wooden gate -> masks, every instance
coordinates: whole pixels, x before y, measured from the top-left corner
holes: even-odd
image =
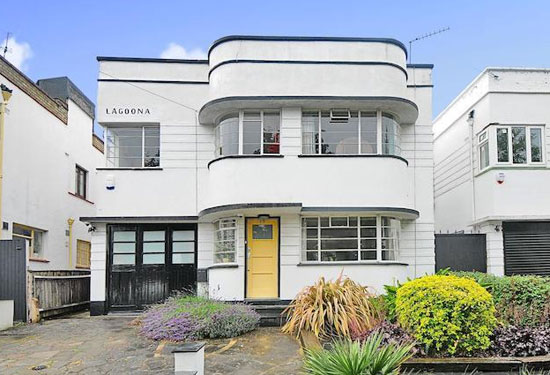
[[[0,300],[14,300],[14,321],[27,322],[26,279],[26,244],[24,239],[14,239],[12,240],[0,240]]]
[[[486,241],[486,234],[435,234],[436,271],[448,268],[454,271],[473,271],[486,272],[487,268]]]

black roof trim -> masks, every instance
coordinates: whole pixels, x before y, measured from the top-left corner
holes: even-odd
[[[208,64],[208,59],[176,59],[154,58],[150,58],[128,57],[120,57],[100,56],[96,56],[97,61],[109,61],[132,62],[140,62],[163,63],[178,63],[201,64]]]
[[[342,42],[390,43],[397,46],[403,50],[407,58],[408,54],[407,49],[403,43],[393,38],[374,38],[352,37],[323,37],[301,36],[263,36],[241,35],[231,35],[220,38],[213,42],[208,51],[208,56],[210,56],[211,51],[217,46],[225,42],[238,40],[257,41],[299,41],[312,42],[319,41]]]
[[[409,164],[408,160],[402,157],[397,155],[375,154],[299,154],[297,158],[391,158],[403,161],[408,167]]]
[[[199,216],[111,216],[113,217],[105,216],[99,216],[93,217],[81,217],[78,219],[82,222],[89,222],[112,223],[131,223],[158,222],[170,222],[193,221],[197,221]]]
[[[303,204],[299,203],[242,203],[240,204],[230,204],[217,206],[209,208],[203,210],[199,213],[199,217],[209,214],[231,210],[237,209],[258,208],[278,208],[293,207],[297,207],[301,208]]]
[[[432,69],[434,68],[434,64],[407,64],[407,68],[411,68],[426,69]]]
[[[283,158],[285,156],[281,154],[256,154],[246,155],[235,154],[231,155],[223,155],[209,161],[207,165],[208,170],[211,164],[221,160],[230,159],[243,159],[247,158],[262,159],[279,158]]]
[[[135,79],[110,79],[100,78],[96,80],[99,82],[117,82],[140,83],[148,83],[171,84],[209,84],[209,82],[207,81],[193,81],[171,80],[157,80]]]
[[[265,60],[243,59],[234,59],[232,60],[226,60],[221,62],[214,66],[209,70],[208,77],[210,77],[211,73],[219,67],[227,64],[240,63],[265,64],[306,64],[319,65],[323,64],[332,65],[372,65],[376,66],[378,65],[391,66],[396,68],[402,71],[405,75],[406,79],[408,79],[408,74],[406,70],[401,66],[397,64],[391,62],[381,61],[334,61],[312,60]]]

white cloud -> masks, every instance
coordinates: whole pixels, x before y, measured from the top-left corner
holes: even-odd
[[[196,48],[188,51],[186,48],[176,43],[172,42],[173,43],[169,43],[168,47],[162,51],[160,57],[170,59],[207,59],[207,53],[203,50],[199,48]]]
[[[16,37],[10,36],[7,43],[8,49],[5,55],[5,57],[9,62],[22,71],[26,71],[27,67],[27,62],[33,55],[32,49],[28,43],[24,42],[18,43],[15,38]],[[0,47],[1,49],[2,56],[4,56],[4,48],[6,45],[6,39],[4,39]]]

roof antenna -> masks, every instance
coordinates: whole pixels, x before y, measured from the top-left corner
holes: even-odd
[[[3,49],[3,57],[5,58],[6,55],[9,50],[8,47],[8,43],[10,35],[10,32],[7,32],[7,34],[4,48]]]
[[[412,43],[431,37],[435,35],[440,34],[449,30],[450,30],[450,27],[447,27],[431,32],[417,37],[409,41],[409,64],[413,63],[412,62]]]

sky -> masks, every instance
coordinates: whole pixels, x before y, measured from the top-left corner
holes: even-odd
[[[223,36],[239,34],[252,35],[384,37],[399,39],[408,47],[408,40],[448,26],[450,30],[413,44],[412,63],[434,63],[433,116],[437,116],[486,66],[550,67],[550,1],[475,0],[453,1],[448,0],[430,1],[344,1],[255,0],[251,1],[175,1],[155,0],[35,1],[4,1],[1,8],[0,37],[3,49],[6,32],[11,32],[6,56],[33,80],[67,75],[92,101],[96,102],[98,67],[96,56],[203,58],[212,42]]]

